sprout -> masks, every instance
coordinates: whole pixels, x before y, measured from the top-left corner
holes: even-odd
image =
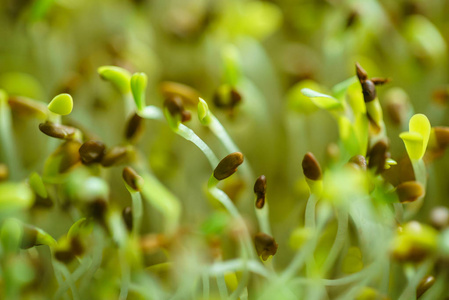
[[[52,112],[58,115],[66,115],[70,114],[73,108],[73,100],[70,94],[60,94],[56,96],[55,96],[48,105],[48,109]]]
[[[423,157],[427,147],[431,130],[431,126],[429,121],[425,115],[421,114],[416,114],[410,119],[409,124],[409,131],[401,133],[400,137],[404,142],[407,152],[411,160],[419,160]]]
[[[145,91],[147,84],[147,75],[144,73],[135,73],[131,78],[130,85],[134,100],[138,111],[142,111],[145,107],[146,106],[145,101]]]
[[[53,246],[57,243],[56,242],[53,237],[41,229],[35,227],[27,224],[22,224],[23,232],[22,239],[20,247],[22,249],[27,249],[35,246],[44,245]]]
[[[132,190],[137,191],[141,191],[144,182],[142,177],[138,175],[136,171],[130,167],[125,167],[123,170],[122,175],[123,179],[125,182]]]
[[[130,84],[131,74],[126,70],[122,68],[114,66],[103,66],[99,68],[98,67],[98,72],[101,78],[105,80],[109,81],[123,94],[129,93],[130,91]]]

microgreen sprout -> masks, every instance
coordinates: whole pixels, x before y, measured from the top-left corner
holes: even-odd
[[[305,5],[300,1],[185,1],[161,0],[105,1],[101,6],[89,5],[88,1],[11,1],[0,11],[2,48],[0,80],[0,299],[32,299],[216,299],[249,300],[444,299],[448,296],[449,214],[445,192],[449,130],[444,121],[449,103],[448,75],[447,26],[441,4],[424,2],[382,6],[375,1],[362,1],[330,10],[328,0]],[[81,26],[73,26],[81,16],[99,16],[101,22],[91,17]],[[116,27],[121,19],[129,21],[126,29]]]

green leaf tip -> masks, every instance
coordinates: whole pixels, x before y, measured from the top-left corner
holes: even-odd
[[[48,105],[48,109],[52,112],[59,115],[66,115],[70,114],[73,108],[73,100],[71,96],[71,95],[63,93],[58,95],[54,97]]]
[[[305,96],[310,98],[314,104],[318,107],[327,110],[340,109],[344,108],[341,102],[333,97],[325,94],[320,93],[308,88],[302,88],[301,93]]]
[[[41,177],[38,173],[34,172],[29,176],[29,184],[36,194],[43,198],[47,198],[48,196],[48,194]]]
[[[145,105],[145,90],[147,86],[147,83],[148,79],[146,74],[144,73],[134,73],[131,78],[130,85],[134,100],[136,104],[138,110],[141,111],[144,109]]]
[[[125,69],[115,66],[103,66],[99,67],[97,71],[101,78],[112,83],[121,93],[125,94],[130,91],[130,85],[131,73]]]
[[[199,98],[198,107],[198,117],[201,124],[206,125],[206,126],[210,124],[211,121],[209,108],[207,103],[206,102],[206,101],[201,98]]]
[[[399,135],[404,142],[407,152],[411,160],[417,160],[421,159],[424,155],[426,150],[430,135],[431,130],[431,126],[429,121],[427,117],[423,114],[415,114],[409,121],[409,132],[404,132]]]

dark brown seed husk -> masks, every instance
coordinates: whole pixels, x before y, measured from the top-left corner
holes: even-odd
[[[367,103],[372,101],[376,99],[377,95],[375,84],[370,80],[364,80],[366,81],[362,82],[362,90],[364,98],[364,101]]]
[[[0,182],[3,181],[7,180],[9,176],[9,172],[8,168],[5,164],[1,163],[0,164]]]
[[[431,287],[432,287],[435,281],[435,277],[430,275],[423,278],[418,285],[416,289],[416,298],[418,299]]]
[[[125,167],[122,172],[122,176],[127,185],[131,187],[132,189],[136,191],[140,191],[142,187],[143,182],[143,178],[140,176],[138,174],[133,168],[129,167]]]
[[[126,161],[128,154],[127,149],[126,147],[116,146],[117,147],[112,147],[103,157],[101,161],[101,163],[104,167],[108,167],[110,166],[119,164],[125,161]]]
[[[135,139],[138,135],[139,136],[143,129],[143,120],[136,112],[130,119],[126,125],[125,136],[126,139],[129,140]]]
[[[72,253],[76,256],[79,256],[83,254],[85,249],[84,250],[84,246],[81,241],[79,237],[78,236],[76,237],[71,238],[70,243]]]
[[[180,83],[167,81],[161,83],[160,88],[161,92],[166,99],[171,98],[175,96],[181,97],[183,101],[186,105],[195,106],[198,104],[199,99],[200,95],[198,91],[191,87]]]
[[[184,110],[183,112],[182,110],[181,117],[181,122],[183,122],[183,123],[191,120],[191,115],[190,111]]]
[[[309,179],[314,181],[319,180],[322,178],[322,173],[321,168],[319,163],[311,152],[307,152],[309,153],[306,153],[302,161],[302,166],[305,177]]]
[[[94,200],[87,205],[88,214],[98,221],[102,221],[104,220],[104,216],[106,212],[108,205],[107,201],[105,199],[99,198]]]
[[[358,78],[361,83],[365,81],[367,78],[367,72],[361,67],[359,63],[356,63],[356,73]]]
[[[214,105],[219,108],[229,109],[233,109],[241,102],[242,98],[241,94],[236,90],[233,88],[226,88],[226,86],[222,87],[217,90],[214,95],[213,100]]]
[[[184,106],[183,105],[182,100],[179,96],[176,96],[168,98],[164,101],[164,107],[166,107],[172,116],[181,115],[184,110]]]
[[[353,156],[349,161],[349,162],[354,164],[361,168],[362,170],[366,170],[367,169],[367,165],[365,157],[361,155],[355,155],[357,156]]]
[[[66,264],[71,262],[75,257],[74,253],[70,250],[57,250],[54,255],[57,260]]]
[[[388,144],[384,141],[378,141],[370,150],[368,155],[369,159],[368,168],[373,169],[375,169],[375,173],[378,174],[385,170],[386,159],[389,157],[388,148]]]
[[[264,261],[267,260],[270,255],[275,255],[277,251],[278,247],[278,245],[273,237],[267,234],[261,232],[256,234],[254,242],[255,242],[255,246],[258,256],[261,256]]]
[[[39,127],[40,131],[49,136],[52,137],[60,139],[69,139],[73,137],[76,131],[75,127],[66,126],[49,122],[45,122],[47,123],[43,123],[39,124]]]
[[[263,207],[265,203],[266,185],[266,177],[263,175],[261,175],[256,181],[254,187],[254,192],[256,195],[256,202],[255,204],[258,209],[264,208]]]
[[[264,175],[260,175],[262,176],[258,177],[255,183],[254,188],[254,193],[257,194],[265,194],[266,192],[266,178]]]
[[[91,140],[92,141],[87,141],[83,143],[79,150],[79,152],[81,159],[84,164],[89,164],[97,162],[100,162],[105,154],[105,146],[101,141],[97,141]]]
[[[128,206],[129,207],[125,207],[122,212],[122,216],[125,224],[128,230],[128,231],[132,231],[133,225],[133,221],[132,223],[133,217],[132,212],[132,208]]]
[[[375,85],[381,85],[386,84],[392,81],[391,80],[390,78],[384,78],[374,77],[370,79],[373,83]]]
[[[264,207],[265,203],[265,197],[261,197],[256,199],[256,203],[255,204],[256,208],[261,209]]]
[[[236,172],[238,167],[238,166],[242,164],[244,159],[242,153],[238,152],[235,152],[228,155],[220,161],[214,171],[214,177],[218,180],[222,180],[230,176]]]
[[[35,227],[25,224],[23,224],[23,233],[20,248],[23,249],[28,249],[32,247],[37,246],[36,242],[37,238],[38,232]]]
[[[449,127],[437,126],[435,127],[433,127],[435,135],[436,140],[440,149],[444,149],[448,147],[449,143]]]
[[[424,195],[424,190],[421,184],[415,181],[407,181],[409,182],[404,182],[400,184],[396,187],[396,192],[398,196],[401,203],[407,203],[415,201]]]

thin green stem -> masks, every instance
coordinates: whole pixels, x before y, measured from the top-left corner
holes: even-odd
[[[344,205],[338,209],[337,213],[338,227],[336,236],[332,247],[323,265],[322,270],[322,274],[326,274],[328,270],[332,267],[342,248],[346,240],[347,233],[348,229],[348,209]]]
[[[131,282],[131,272],[130,267],[128,264],[126,257],[125,249],[123,248],[119,248],[118,250],[120,269],[121,267],[121,273],[122,277],[120,291],[119,300],[123,300],[127,299],[129,288],[129,286]]]
[[[92,264],[93,262],[91,259],[88,263],[87,261],[86,263],[87,259],[84,259],[84,261],[82,261],[80,266],[72,273],[72,277],[75,282],[83,276],[84,274],[89,268]],[[67,280],[60,285],[58,289],[55,293],[53,299],[60,299],[62,295],[66,292],[69,287]]]
[[[132,217],[133,221],[132,234],[137,236],[140,232],[141,225],[142,221],[143,211],[142,198],[140,192],[131,192],[132,202]]]
[[[228,299],[228,292],[225,280],[223,274],[217,274],[216,276],[216,280],[220,296],[221,299]]]
[[[421,280],[425,276],[429,269],[432,264],[428,260],[428,262],[423,263],[414,273],[412,277],[409,281],[406,287],[401,295],[398,300],[402,300],[415,299],[416,297],[416,288]]]
[[[235,220],[239,224],[243,227],[244,231],[243,232],[243,241],[245,245],[250,256],[254,258],[256,256],[249,233],[249,231],[243,219],[237,209],[233,203],[229,198],[226,193],[216,187],[218,181],[212,174],[209,180],[208,185],[208,189],[211,195],[221,203]]]
[[[415,176],[415,180],[421,184],[425,192],[426,189],[427,183],[427,171],[423,159],[418,159],[420,160],[412,160],[412,165]],[[406,209],[404,218],[405,220],[409,220],[413,215],[417,213],[422,206],[425,195],[425,193],[424,194],[424,195],[418,199],[411,203],[406,204]]]
[[[179,199],[168,190],[148,169],[142,154],[136,150],[135,152],[136,156],[136,160],[133,166],[141,177],[144,179],[144,184],[140,193],[144,198],[147,201],[157,209],[164,215],[165,229],[166,234],[170,236],[176,232],[179,224],[181,212],[181,207]]]
[[[80,291],[83,291],[91,284],[91,280],[98,269],[101,265],[102,259],[103,257],[104,239],[101,229],[96,225],[93,230],[93,234],[95,239],[95,246],[92,255],[92,261],[89,267],[80,284]]]
[[[305,216],[305,227],[315,231],[316,229],[315,213],[316,205],[318,199],[314,193],[312,193],[309,198],[306,205]],[[312,251],[311,257],[307,260],[306,265],[306,270],[309,277],[316,267],[313,253]]]
[[[11,116],[11,112],[8,104],[5,98],[4,102],[1,98],[0,101],[0,144],[2,149],[3,157],[0,157],[1,161],[5,162],[8,166],[9,171],[11,179],[15,180],[19,179],[21,175],[20,166],[20,162],[17,149],[16,150],[15,142],[13,134],[13,130]]]
[[[204,154],[208,160],[213,170],[217,165],[218,165],[219,161],[213,152],[206,143],[197,136],[194,131],[187,127],[181,123],[180,123],[176,131],[175,132],[182,137],[187,140],[190,141],[196,145]]]
[[[209,299],[210,293],[210,287],[209,276],[205,273],[203,273],[202,276],[203,295],[203,299]]]
[[[65,280],[70,288],[72,295],[73,300],[77,300],[81,298],[76,287],[75,282],[72,276],[72,275],[65,265],[59,262],[54,260],[53,263],[53,267],[61,274],[65,277]],[[62,285],[62,281],[60,284]]]

